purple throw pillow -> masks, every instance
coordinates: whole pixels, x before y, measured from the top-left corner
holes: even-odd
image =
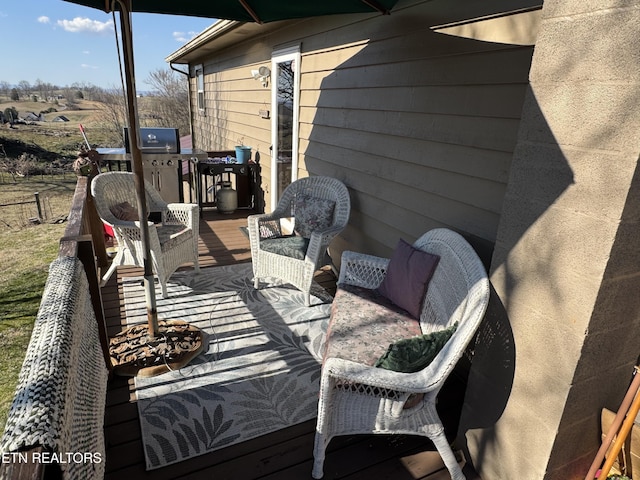
[[[439,261],[440,257],[415,248],[404,240],[400,239],[391,257],[384,280],[378,289],[379,293],[386,297],[396,305],[407,311],[412,317],[419,319],[425,295],[430,281]]]

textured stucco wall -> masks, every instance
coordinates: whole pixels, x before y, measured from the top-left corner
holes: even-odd
[[[490,272],[495,293],[471,371],[460,431],[475,467],[484,479],[550,479],[583,478],[599,445],[599,412],[604,405],[615,410],[624,394],[640,350],[638,293],[640,289],[640,183],[637,172],[640,146],[640,1],[546,0],[530,73],[530,86],[525,103]]]

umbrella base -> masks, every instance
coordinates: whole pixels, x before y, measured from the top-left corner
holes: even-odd
[[[125,328],[113,337],[110,341],[110,355],[114,373],[121,376],[151,377],[184,367],[203,351],[205,342],[204,335],[201,330],[183,321],[158,321],[158,337],[150,339],[147,325],[138,325]]]

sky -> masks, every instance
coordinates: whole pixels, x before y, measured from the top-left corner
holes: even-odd
[[[117,87],[121,85],[114,28],[114,17],[102,11],[59,0],[1,0],[0,5],[0,28],[3,40],[1,58],[0,79],[14,86],[24,79],[33,85],[38,80],[63,87],[78,82],[82,84],[88,83],[105,88]],[[170,68],[164,59],[213,23],[216,19],[150,14],[134,14],[132,18],[136,90],[143,91],[151,89],[145,81],[153,70]],[[115,15],[115,23],[119,26],[119,14]]]

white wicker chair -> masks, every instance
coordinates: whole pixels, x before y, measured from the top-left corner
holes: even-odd
[[[258,289],[261,278],[272,276],[284,280],[305,293],[305,305],[310,305],[310,291],[314,273],[322,265],[326,255],[326,251],[332,239],[344,229],[348,222],[350,211],[350,200],[348,191],[345,185],[337,179],[320,176],[313,176],[297,180],[290,184],[284,191],[276,209],[270,214],[251,215],[248,219],[248,226],[251,249],[255,288]],[[300,214],[301,199],[316,201],[318,205],[327,206],[328,223],[317,228],[309,224],[303,225],[301,221],[302,215],[296,216],[296,208]],[[304,245],[299,249],[298,258],[285,254],[265,250],[268,241],[273,246],[273,240],[285,242],[291,240],[305,240]],[[305,232],[297,236],[283,236],[281,219],[295,217],[295,230]]]
[[[465,478],[444,433],[444,429],[436,409],[436,398],[446,378],[451,372],[475,333],[484,315],[489,299],[489,284],[486,272],[479,258],[469,244],[458,234],[446,229],[435,229],[425,234],[414,243],[415,247],[440,256],[440,260],[428,288],[420,318],[420,328],[424,334],[458,323],[457,330],[429,366],[415,373],[400,373],[357,363],[339,358],[326,358],[323,364],[314,454],[313,478],[322,478],[325,450],[331,438],[337,435],[368,434],[414,434],[426,436],[432,440],[454,480],[460,480]],[[347,284],[373,289],[378,287],[385,276],[389,260],[351,252],[343,252],[339,286]],[[418,393],[424,395],[417,406],[404,405],[411,396],[414,401]]]
[[[177,268],[186,263],[193,263],[195,271],[199,271],[198,254],[199,220],[197,204],[177,203],[167,204],[153,186],[145,180],[145,187],[148,211],[161,213],[161,224],[149,223],[149,233],[150,247],[153,270],[158,277],[163,297],[168,298],[166,282]],[[120,220],[113,213],[114,207],[125,202],[133,206],[138,205],[133,174],[126,172],[109,172],[98,175],[93,179],[91,188],[97,211],[102,220],[113,228],[118,245],[118,249],[110,267],[102,278],[103,285],[119,265],[130,265],[143,266],[143,248],[139,221]]]

